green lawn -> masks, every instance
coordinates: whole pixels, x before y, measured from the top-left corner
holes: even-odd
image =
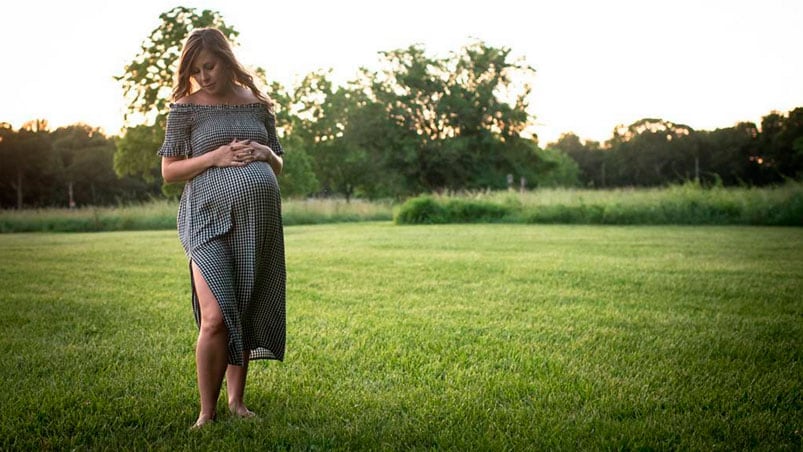
[[[197,413],[193,349],[196,332],[190,306],[186,262],[174,231],[50,234],[0,234],[0,377],[4,390],[0,407],[0,449],[162,449],[166,450],[345,449],[569,450],[628,449],[733,450],[737,449],[800,450],[803,441],[803,229],[752,227],[634,227],[491,225],[395,226],[388,222],[286,227],[288,275],[288,352],[285,363],[259,362],[252,365],[247,402],[261,417],[243,422],[223,415],[221,422],[198,434],[187,430]]]

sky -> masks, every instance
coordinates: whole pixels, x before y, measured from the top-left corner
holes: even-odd
[[[0,19],[0,120],[18,128],[26,121],[44,117],[52,128],[80,122],[102,128],[109,136],[120,133],[126,104],[120,83],[113,80],[138,53],[141,43],[159,24],[158,15],[178,5],[218,11],[227,23],[240,32],[235,53],[244,65],[264,67],[269,78],[289,86],[314,70],[331,68],[337,82],[355,78],[359,67],[378,67],[379,52],[421,44],[431,56],[443,57],[478,39],[491,46],[511,48],[511,57],[522,59],[536,70],[530,105],[540,143],[545,144],[570,131],[585,139],[604,141],[610,138],[614,127],[644,118],[659,118],[708,131],[746,121],[758,122],[771,111],[787,112],[803,105],[803,0],[553,0],[411,0],[389,2],[380,0],[190,1],[135,0],[17,1],[4,2]]]

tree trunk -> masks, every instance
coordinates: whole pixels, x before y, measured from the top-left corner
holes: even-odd
[[[20,168],[17,175],[17,183],[15,187],[17,194],[17,210],[21,210],[23,206],[23,185],[22,187],[23,177],[22,171]]]
[[[73,182],[71,180],[68,184],[68,193],[69,197],[68,201],[68,205],[70,209],[74,208],[76,205],[74,198]]]

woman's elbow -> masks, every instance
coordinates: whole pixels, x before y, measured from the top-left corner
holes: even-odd
[[[165,183],[170,184],[179,183],[187,180],[177,176],[171,172],[167,172],[163,171],[162,174],[163,179]]]
[[[168,164],[163,164],[161,170],[161,174],[163,179],[165,183],[171,184],[172,183],[179,182],[178,178],[176,177],[175,172]]]
[[[165,183],[172,183],[173,181],[171,177],[172,176],[169,170],[163,165],[161,169],[161,174],[163,179]]]

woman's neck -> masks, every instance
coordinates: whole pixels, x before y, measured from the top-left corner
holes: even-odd
[[[223,90],[217,95],[211,95],[200,91],[198,92],[199,96],[198,101],[208,104],[216,104],[233,105],[242,103],[242,98],[241,87],[232,83],[227,89]]]

